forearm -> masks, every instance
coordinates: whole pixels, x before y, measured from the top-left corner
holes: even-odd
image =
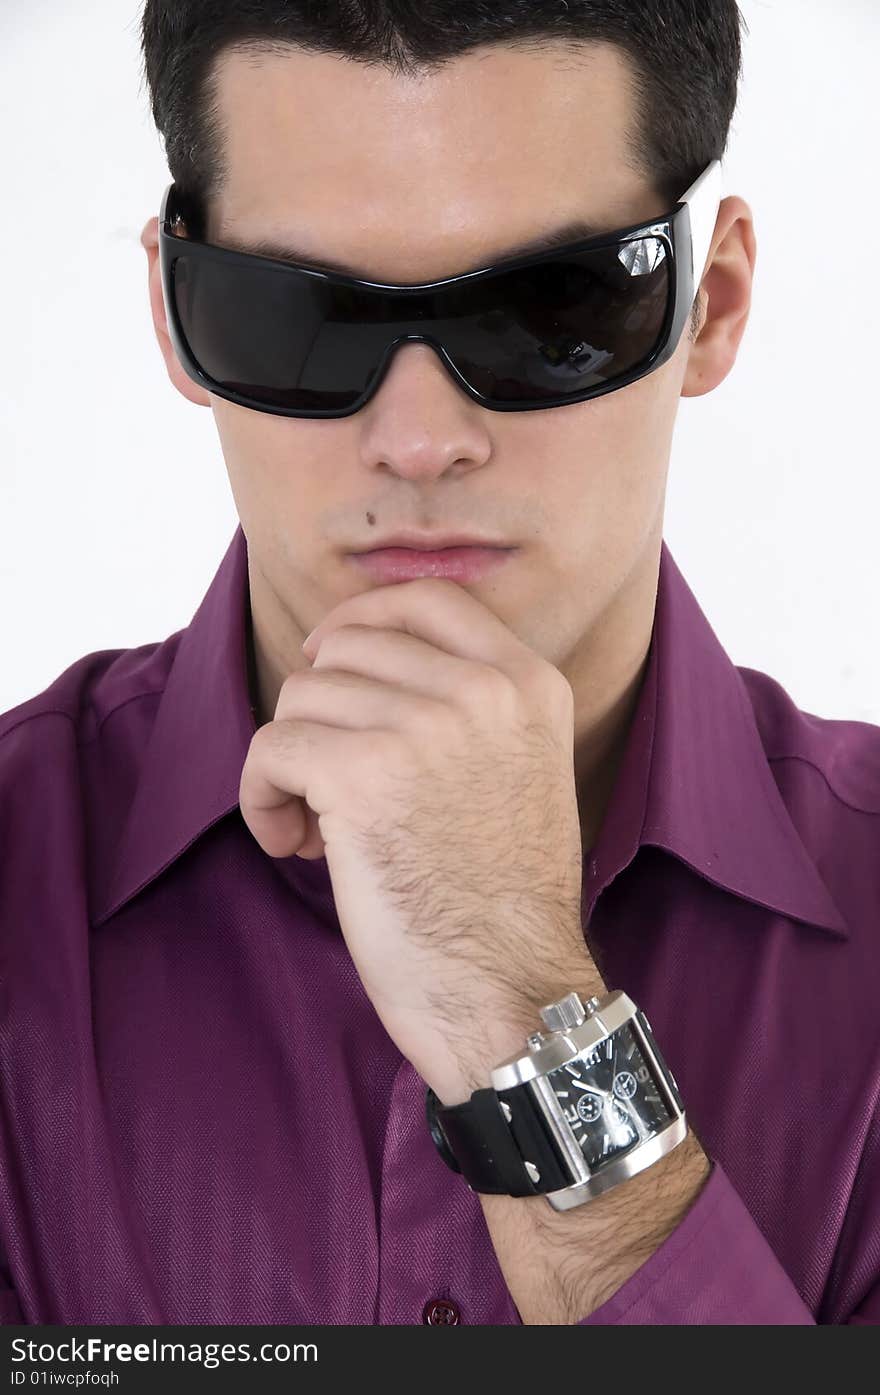
[[[588,1316],[622,1286],[664,1242],[690,1208],[708,1178],[711,1164],[690,1127],[683,1142],[660,1160],[613,1189],[567,1212],[555,1212],[544,1197],[512,1197],[481,1193],[480,1200],[502,1274],[524,1324],[574,1324]]]

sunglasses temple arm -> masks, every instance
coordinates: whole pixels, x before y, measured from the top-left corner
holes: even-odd
[[[699,288],[705,271],[722,192],[722,168],[720,160],[714,160],[702,173],[683,196],[680,202],[688,204],[691,230],[694,296]]]

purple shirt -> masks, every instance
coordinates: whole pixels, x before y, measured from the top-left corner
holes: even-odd
[[[270,859],[253,839],[238,806],[239,778],[255,728],[248,664],[251,629],[246,543],[240,527],[191,625],[157,644],[88,654],[0,720],[0,1303],[2,1321],[35,1324],[420,1324],[431,1300],[445,1300],[463,1324],[519,1324],[476,1195],[439,1158],[424,1121],[424,1083],[387,1035],[360,982],[339,927],[326,860]],[[647,1014],[713,1170],[676,1230],[585,1323],[880,1323],[880,726],[804,713],[771,676],[731,664],[664,543],[650,657],[618,778],[597,843],[585,861],[583,909],[608,989],[623,988]]]

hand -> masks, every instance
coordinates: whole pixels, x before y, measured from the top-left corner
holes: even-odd
[[[304,646],[312,668],[291,673],[281,688],[274,719],[255,732],[239,786],[242,814],[256,840],[271,857],[326,855],[340,925],[360,978],[390,1037],[445,1104],[489,1083],[489,1073],[502,1057],[525,1048],[524,1035],[538,1026],[537,1007],[574,988],[586,995],[605,992],[581,928],[582,850],[573,757],[573,692],[563,674],[525,645],[497,616],[462,587],[446,579],[422,578],[349,597],[325,617]]]

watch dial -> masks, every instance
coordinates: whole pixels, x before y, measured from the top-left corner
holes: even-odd
[[[591,1169],[608,1162],[663,1129],[673,1118],[659,1089],[652,1070],[646,1062],[630,1025],[626,1024],[587,1053],[549,1074],[547,1079]]]

